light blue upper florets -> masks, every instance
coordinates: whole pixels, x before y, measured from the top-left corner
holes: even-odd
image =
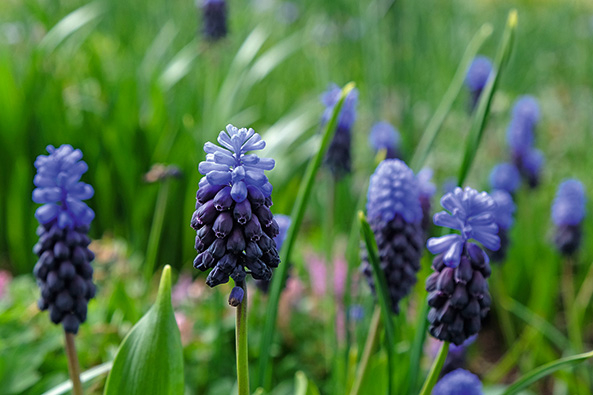
[[[523,95],[516,100],[512,110],[512,114],[513,118],[519,119],[527,125],[525,126],[534,127],[539,121],[541,116],[540,109],[537,99],[533,96],[529,95]]]
[[[389,159],[381,162],[371,177],[367,197],[367,211],[369,220],[379,218],[385,221],[389,221],[393,219],[396,214],[400,214],[408,223],[419,223],[422,218],[422,211],[419,199],[419,190],[418,183],[413,172],[403,161],[396,159]]]
[[[490,174],[489,180],[491,185],[492,189],[497,189],[506,191],[509,193],[514,193],[520,185],[520,174],[517,168],[513,164],[507,163],[500,163],[494,167]]]
[[[465,79],[465,83],[468,88],[472,91],[480,91],[483,89],[487,82],[492,70],[492,62],[488,57],[484,56],[476,56],[469,67]]]
[[[500,189],[496,189],[491,192],[492,197],[496,203],[496,207],[494,212],[495,222],[499,228],[507,230],[512,226],[513,222],[513,215],[516,210],[516,207],[511,195],[507,191]]]
[[[356,117],[356,106],[358,99],[358,89],[353,89],[344,100],[338,120],[338,127],[341,129],[350,130],[355,121]],[[322,125],[328,122],[331,116],[334,107],[340,99],[341,89],[335,84],[331,84],[321,98],[322,102],[326,107],[322,117]]]
[[[263,170],[272,170],[276,164],[272,158],[260,158],[255,154],[247,154],[248,151],[259,150],[265,148],[265,143],[257,132],[256,134],[253,129],[239,128],[228,124],[225,131],[221,131],[217,139],[222,148],[210,142],[205,143],[204,150],[207,154],[206,160],[199,163],[199,172],[205,176],[206,182],[212,185],[231,185],[231,195],[234,201],[239,203],[245,200],[248,192],[247,187],[252,186],[260,190],[266,198],[272,194],[272,186],[265,175]]]
[[[496,203],[488,193],[484,192],[479,193],[468,186],[463,190],[457,186],[453,192],[445,194],[441,199],[441,205],[449,212],[443,211],[434,215],[434,225],[447,227],[460,231],[462,234],[453,234],[435,238],[430,238],[427,243],[428,250],[434,254],[445,253],[443,260],[448,267],[458,267],[464,244],[470,239],[474,239],[493,251],[500,249],[500,240],[497,234],[498,228],[495,222],[495,215]]]
[[[400,136],[398,130],[389,123],[384,121],[375,123],[372,127],[369,137],[369,141],[374,150],[378,151],[382,149],[391,150],[398,148],[400,141]]]
[[[480,380],[477,376],[466,370],[460,368],[453,371],[442,377],[435,386],[432,392],[432,395],[483,395],[482,384]]]
[[[570,225],[577,225],[581,223],[584,217],[586,200],[584,188],[582,183],[575,179],[570,179],[562,182],[557,191],[552,208],[552,217],[553,221],[557,226]]]
[[[63,145],[56,149],[54,146],[50,145],[46,147],[49,155],[39,155],[34,164],[37,170],[37,174],[34,178],[34,184],[37,188],[33,190],[32,198],[35,203],[44,204],[36,210],[35,216],[40,223],[44,225],[55,220],[59,228],[72,228],[89,225],[94,218],[94,213],[83,200],[91,198],[95,192],[90,185],[79,181],[81,176],[88,170],[87,164],[82,159],[82,152],[78,149],[74,150],[71,145]]]
[[[525,95],[516,100],[512,112],[512,118],[507,130],[507,141],[512,150],[517,154],[524,155],[527,151],[531,149],[534,143],[534,129],[540,118],[540,110],[537,101],[533,96]]]

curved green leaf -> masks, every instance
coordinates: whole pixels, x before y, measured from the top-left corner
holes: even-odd
[[[116,355],[111,372],[108,377],[105,390],[105,395],[142,395],[146,394],[159,395],[178,395],[183,393],[184,387],[183,355],[179,329],[176,323],[171,302],[171,267],[167,265],[163,270],[156,302],[132,329],[123,341]]]
[[[317,387],[312,381],[308,379],[304,372],[300,371],[297,371],[295,377],[296,384],[295,389],[294,395],[318,395],[321,393]]]

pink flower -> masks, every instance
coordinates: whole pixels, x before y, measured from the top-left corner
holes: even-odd
[[[12,279],[12,275],[7,271],[2,270],[1,272],[0,270],[0,299],[2,299],[4,295],[7,291],[8,286],[10,283]]]

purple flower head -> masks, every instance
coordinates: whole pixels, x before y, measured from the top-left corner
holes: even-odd
[[[387,122],[382,121],[376,123],[372,126],[369,138],[370,145],[375,151],[386,150],[386,156],[388,159],[395,158],[399,149],[400,139],[399,131]]]
[[[81,160],[82,152],[78,149],[74,150],[71,145],[63,145],[56,149],[54,146],[50,145],[46,148],[50,155],[39,155],[34,164],[37,169],[37,173],[34,179],[35,188],[32,197],[34,202],[44,204],[36,210],[35,215],[40,224],[45,225],[55,220],[59,229],[72,229],[79,226],[88,226],[94,218],[94,212],[82,201],[91,198],[94,193],[93,187],[80,181],[80,177],[88,170],[87,164]]]
[[[515,102],[512,110],[512,114],[513,118],[518,120],[522,122],[527,126],[531,128],[535,127],[540,120],[541,115],[539,106],[538,102],[536,98],[530,95],[523,95],[518,98]]]
[[[276,241],[277,250],[280,250],[283,244],[287,234],[287,232],[291,224],[291,218],[288,216],[280,214],[273,216],[279,227],[279,231],[278,235],[274,239],[275,243]]]
[[[534,131],[532,126],[531,126],[523,120],[518,118],[513,118],[509,124],[507,131],[507,142],[514,156],[522,156],[534,145]]]
[[[356,118],[356,107],[358,99],[358,89],[353,89],[345,99],[338,119],[338,128],[350,131],[351,128]],[[322,125],[328,122],[331,116],[334,107],[340,99],[341,89],[335,84],[331,84],[321,97],[322,102],[326,107],[322,117]]]
[[[421,198],[431,199],[436,192],[436,188],[435,184],[431,181],[433,176],[433,170],[427,167],[420,170],[416,176],[417,181],[419,189],[419,194]]]
[[[495,214],[496,204],[492,197],[485,192],[479,193],[468,186],[463,190],[458,187],[451,193],[445,194],[441,199],[441,205],[450,212],[445,211],[435,214],[433,220],[435,225],[447,227],[452,229],[459,230],[462,234],[452,234],[436,238],[430,238],[427,243],[428,250],[434,254],[445,253],[443,260],[446,265],[453,268],[458,267],[463,247],[466,241],[473,239],[483,244],[487,248],[496,252],[500,246],[500,240],[497,234],[498,228],[495,222]]]
[[[200,187],[205,187],[208,183],[212,186],[231,186],[230,196],[237,203],[243,202],[247,197],[249,186],[256,189],[268,198],[272,192],[272,187],[264,173],[265,170],[272,170],[276,164],[272,158],[260,158],[255,154],[246,154],[250,151],[263,149],[265,145],[259,134],[252,129],[240,128],[228,124],[225,131],[221,131],[217,139],[222,148],[210,142],[205,143],[204,150],[207,154],[206,161],[199,163],[199,172],[205,176],[200,182]]]
[[[201,7],[203,12],[203,33],[206,39],[211,41],[215,41],[224,37],[227,35],[227,5],[225,0],[203,0]]]
[[[496,203],[496,207],[494,211],[494,216],[495,222],[500,229],[508,230],[512,226],[513,222],[513,215],[516,210],[516,207],[513,201],[512,197],[508,192],[504,190],[496,189],[491,192],[492,197]]]
[[[482,384],[480,380],[477,376],[466,370],[462,369],[458,369],[449,373],[439,380],[432,391],[432,395],[483,395]]]
[[[541,170],[545,162],[545,159],[541,150],[535,149],[529,149],[522,157],[521,165],[521,169],[524,174],[527,178],[529,184],[532,188],[537,186],[539,182]]]
[[[485,86],[491,73],[492,69],[492,62],[488,57],[484,56],[476,56],[469,67],[464,81],[466,85],[471,92],[481,91]]]
[[[520,174],[517,168],[513,164],[507,163],[500,163],[493,168],[490,174],[489,178],[492,189],[504,190],[511,194],[516,191],[520,184]]]
[[[381,219],[386,222],[392,220],[398,213],[402,216],[404,220],[410,223],[419,223],[422,218],[422,211],[419,199],[419,189],[417,180],[413,172],[403,161],[396,159],[389,159],[381,162],[371,177],[367,197],[367,210],[369,221],[377,219]]]
[[[559,185],[552,208],[552,218],[555,225],[560,226],[571,225],[569,226],[579,225],[582,221],[584,217],[586,200],[584,188],[582,183],[575,179],[569,179],[564,181]]]

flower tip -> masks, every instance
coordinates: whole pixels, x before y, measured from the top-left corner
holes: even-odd
[[[230,306],[235,307],[239,306],[242,302],[244,297],[244,290],[242,287],[236,286],[231,290],[231,292],[229,296],[228,302]]]

